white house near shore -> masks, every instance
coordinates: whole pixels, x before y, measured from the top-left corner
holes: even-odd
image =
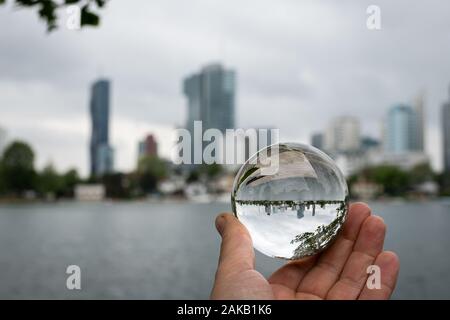
[[[75,187],[75,199],[79,201],[101,201],[105,199],[106,192],[104,186],[100,184],[80,184]]]

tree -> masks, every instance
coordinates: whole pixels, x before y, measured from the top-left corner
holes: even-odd
[[[105,7],[106,0],[13,0],[16,6],[28,8],[37,8],[39,17],[45,21],[47,25],[47,30],[51,31],[57,28],[57,11],[70,5],[77,5],[80,9],[80,26],[97,26],[100,20],[99,16],[91,9],[94,7],[98,9]],[[0,5],[5,4],[7,0],[0,0]]]
[[[362,172],[362,176],[368,181],[374,182],[383,186],[384,191],[387,195],[394,196],[400,196],[404,194],[410,187],[411,183],[409,173],[395,166],[385,165],[367,168]]]
[[[4,192],[5,194],[6,188],[3,173],[3,168],[1,154],[0,157],[0,194],[1,196]]]
[[[416,185],[419,184],[430,181],[434,181],[437,180],[437,179],[429,163],[423,163],[417,165],[411,169],[409,173],[410,173],[411,183]]]
[[[436,179],[439,185],[440,190],[440,194],[443,196],[450,196],[450,172],[445,172],[445,171],[437,175]]]
[[[7,146],[4,152],[1,166],[4,186],[7,192],[11,192],[17,195],[19,195],[25,191],[33,189],[35,180],[34,159],[34,153],[30,146],[26,143],[21,141],[15,141]]]
[[[207,179],[211,179],[215,178],[223,172],[223,166],[219,164],[214,163],[212,164],[203,164],[196,166],[191,170],[190,169],[189,174],[186,181],[189,183],[194,182],[201,180]]]
[[[139,183],[140,188],[145,192],[151,192],[156,191],[157,186],[157,182],[166,177],[167,175],[167,167],[165,162],[155,156],[146,156],[139,159],[138,169],[137,171]]]
[[[38,176],[36,187],[38,192],[44,195],[51,194],[55,196],[61,193],[64,187],[64,182],[63,177],[61,177],[55,170],[52,164],[48,164]]]
[[[220,164],[214,163],[212,164],[202,164],[200,168],[200,172],[201,174],[205,174],[207,178],[213,178],[217,176],[223,172],[223,168]]]
[[[78,173],[76,169],[70,169],[62,176],[63,184],[62,195],[68,197],[73,197],[75,187],[81,180]]]

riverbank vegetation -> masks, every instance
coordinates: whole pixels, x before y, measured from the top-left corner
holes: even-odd
[[[101,184],[105,187],[106,197],[116,199],[128,199],[141,196],[148,193],[157,192],[157,183],[168,175],[167,166],[164,161],[156,157],[145,157],[141,158],[136,170],[130,173],[115,172],[99,177],[80,178],[76,169],[70,169],[64,172],[58,172],[52,164],[49,164],[39,171],[35,165],[35,154],[31,146],[23,141],[14,141],[8,145],[0,156],[0,199],[6,201],[31,200],[38,199],[53,200],[63,198],[73,198],[76,185],[81,184]]]
[[[409,197],[450,196],[450,177],[446,178],[444,174],[439,174],[433,171],[429,164],[424,163],[407,170],[391,165],[383,165],[364,168],[364,169],[348,178],[348,184],[352,197],[357,197],[366,191],[368,198],[393,197]]]
[[[230,192],[233,175],[218,164],[202,165],[189,169],[173,165],[169,161],[153,156],[147,156],[140,159],[135,170],[126,173],[120,172],[115,172],[98,177],[81,178],[76,169],[70,169],[60,173],[51,163],[39,169],[35,165],[35,154],[32,147],[24,141],[12,141],[3,151],[0,155],[0,200],[7,201],[13,201],[23,199],[43,199],[50,200],[64,198],[73,198],[75,187],[80,184],[100,184],[104,186],[106,198],[119,199],[133,199],[154,195],[186,198],[186,189],[191,185],[204,186],[205,192]],[[395,166],[380,166],[367,168],[348,178],[350,196],[354,198],[402,198],[411,197],[450,196],[450,175],[438,174],[434,172],[428,164],[421,164],[409,170],[403,170]],[[165,181],[169,191],[165,191],[160,187]]]

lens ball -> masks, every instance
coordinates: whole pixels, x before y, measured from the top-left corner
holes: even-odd
[[[234,181],[232,196],[232,206],[234,214],[247,228],[252,238],[254,247],[267,256],[293,260],[316,254],[330,245],[337,235],[346,219],[348,208],[348,189],[344,176],[331,158],[323,152],[311,146],[295,143],[280,143],[262,149],[248,159],[240,169]]]

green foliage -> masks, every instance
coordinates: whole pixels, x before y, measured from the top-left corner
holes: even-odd
[[[295,259],[315,254],[319,250],[327,246],[333,239],[344,222],[345,217],[347,210],[347,204],[342,201],[340,206],[337,210],[337,216],[332,222],[327,225],[318,226],[315,232],[306,232],[302,234],[296,236],[291,242],[291,244],[301,242],[298,246],[294,251],[294,255],[291,259]],[[321,205],[325,209],[325,205],[329,202],[322,202]]]
[[[200,174],[206,175],[207,178],[212,178],[216,177],[223,172],[223,167],[219,164],[214,163],[212,164],[202,164],[200,167]]]
[[[62,192],[64,185],[64,181],[62,176],[58,175],[53,166],[50,164],[44,168],[42,172],[38,175],[36,187],[38,192],[44,195],[51,194],[55,195]]]
[[[368,169],[368,175],[370,180],[378,184],[382,185],[386,194],[393,196],[399,196],[404,194],[410,187],[410,178],[407,172],[404,171],[397,167],[393,166],[384,165]]]
[[[4,194],[6,191],[6,187],[4,178],[3,173],[3,169],[2,158],[0,154],[0,195]]]
[[[51,164],[47,165],[41,172],[37,172],[34,168],[34,153],[30,146],[26,143],[21,141],[14,141],[5,150],[2,157],[0,157],[0,195],[11,195],[21,197],[25,191],[31,190],[36,191],[38,195],[45,196],[50,194],[56,197],[72,197],[74,192],[75,185],[79,183],[80,179],[76,170],[72,169],[61,175],[54,168]]]
[[[81,181],[76,170],[72,168],[63,174],[59,174],[54,168],[51,164],[50,164],[37,174],[35,190],[41,195],[44,196],[51,194],[57,198],[64,197],[73,197],[74,191],[75,186]]]
[[[241,205],[260,206],[282,206],[287,208],[291,208],[299,206],[302,206],[309,210],[311,206],[319,205],[323,209],[327,205],[335,205],[339,204],[338,211],[346,211],[346,205],[345,201],[335,200],[236,200],[237,203]]]
[[[420,184],[429,181],[434,181],[436,180],[436,176],[433,171],[431,167],[428,163],[422,163],[424,164],[419,164],[412,168],[408,173],[410,177],[410,180],[412,184]]]
[[[260,168],[257,167],[253,167],[249,169],[243,174],[243,175],[238,183],[237,188],[238,190],[240,186],[245,180],[246,179],[252,174]]]
[[[63,174],[59,174],[50,163],[40,172],[37,175],[35,186],[35,190],[42,196],[51,195],[55,196],[56,198],[65,197],[73,197],[75,185],[81,181],[76,170],[72,168]]]
[[[155,176],[156,178],[161,179],[167,176],[167,168],[165,163],[161,159],[156,156],[144,156],[146,157],[142,157],[139,161],[138,168],[138,173],[149,173]]]
[[[450,173],[448,172],[444,172],[436,176],[436,179],[439,185],[440,189],[440,194],[443,196],[450,196]]]
[[[349,178],[347,182],[350,186],[354,183],[361,179],[369,182],[373,182],[382,186],[385,194],[389,196],[404,196],[409,191],[413,190],[415,186],[428,181],[436,181],[437,177],[433,172],[429,164],[420,164],[407,171],[395,166],[385,165],[370,167],[363,170],[359,173]]]
[[[65,197],[73,197],[74,193],[75,186],[79,183],[81,182],[81,180],[78,173],[76,169],[71,169],[62,175],[62,180],[63,184],[62,186],[61,193],[60,194]]]
[[[3,188],[16,195],[21,195],[24,191],[33,189],[35,181],[34,158],[34,153],[30,146],[24,142],[20,141],[15,141],[8,145],[5,149],[1,163],[2,179]]]
[[[46,22],[48,31],[51,31],[57,28],[57,12],[58,10],[70,5],[78,5],[81,10],[81,17],[80,21],[81,27],[86,26],[98,26],[100,21],[99,15],[92,10],[94,8],[99,9],[104,7],[106,3],[106,0],[59,0],[61,1],[53,0],[14,0],[14,2],[17,6],[21,7],[37,9],[37,12],[40,18]],[[0,0],[0,5],[1,5],[7,2],[4,0]]]
[[[166,163],[160,159],[156,156],[145,156],[139,160],[137,173],[138,177],[139,185],[141,189],[144,193],[156,191],[158,181],[162,180],[166,177],[168,173]]]
[[[63,176],[64,185],[67,187],[72,188],[81,181],[80,180],[78,173],[76,169],[70,169],[70,170],[66,172]]]
[[[189,173],[187,180],[188,183],[193,182],[199,181],[202,178],[211,179],[215,178],[220,175],[223,171],[223,167],[219,164],[214,163],[212,164],[202,164],[197,166],[192,170]]]

